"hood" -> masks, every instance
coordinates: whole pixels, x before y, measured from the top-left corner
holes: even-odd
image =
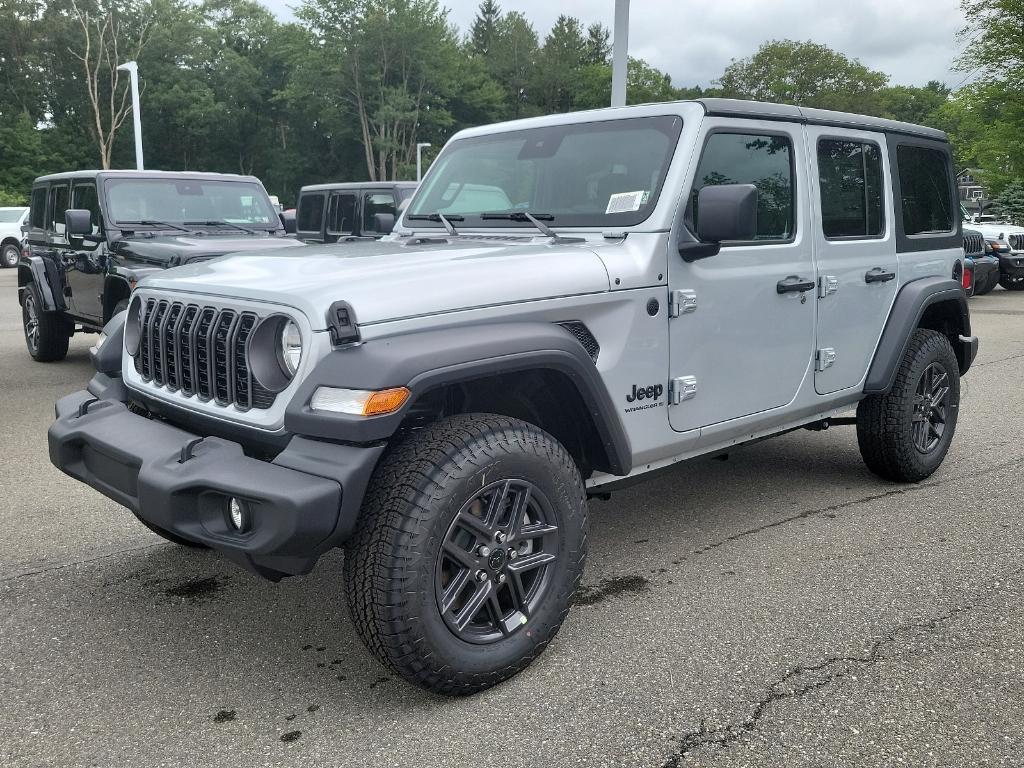
[[[1010,224],[990,223],[964,223],[964,230],[970,229],[979,232],[986,238],[1006,239],[1009,235],[1016,234],[1024,234],[1024,228]]]
[[[119,255],[137,261],[162,266],[178,266],[196,260],[210,259],[230,253],[249,251],[261,251],[305,245],[300,240],[278,236],[240,234],[227,236],[180,233],[173,235],[160,235],[153,237],[134,237],[115,240],[110,247]]]
[[[413,244],[397,241],[367,241],[235,255],[228,258],[192,264],[152,275],[139,284],[143,287],[255,300],[296,307],[306,315],[314,329],[324,329],[327,309],[336,301],[347,301],[360,325],[457,310],[607,291],[610,283],[604,264],[586,244],[485,243],[469,239]]]

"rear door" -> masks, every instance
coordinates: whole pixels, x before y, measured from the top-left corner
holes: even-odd
[[[815,390],[823,395],[857,386],[865,376],[899,285],[895,234],[892,219],[892,195],[885,182],[890,176],[884,134],[807,126],[807,138],[813,166],[812,197],[819,214],[814,217],[814,237],[818,275],[817,303],[818,310]]]
[[[354,191],[340,191],[331,193],[328,209],[325,242],[335,242],[355,236],[358,231],[358,216],[357,207],[358,193]]]
[[[697,194],[703,186],[715,184],[754,184],[758,190],[758,229],[754,241],[725,243],[717,255],[687,263],[676,253],[669,254],[669,284],[674,296],[691,297],[693,310],[683,309],[670,325],[670,368],[675,387],[682,387],[682,401],[669,409],[671,428],[685,431],[785,406],[794,399],[807,375],[814,345],[814,294],[813,237],[809,226],[806,148],[801,125],[765,121],[706,118],[697,145],[702,147],[687,195],[684,226],[695,232]]]

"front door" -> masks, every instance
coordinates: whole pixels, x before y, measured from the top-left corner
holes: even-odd
[[[814,230],[816,260],[819,268],[817,342],[815,390],[824,395],[857,386],[866,374],[899,285],[891,195],[882,181],[890,177],[884,136],[874,133],[844,131],[840,137],[827,127],[807,127],[808,145],[813,157],[813,197],[822,212]]]
[[[685,225],[693,231],[698,211],[693,209],[698,191],[707,184],[754,184],[758,190],[758,233],[753,241],[724,244],[717,255],[687,263],[674,252],[669,255],[669,289],[695,302],[696,308],[670,320],[670,371],[681,390],[681,401],[669,408],[671,427],[681,432],[780,407],[792,401],[808,373],[814,349],[814,271],[808,202],[807,163],[801,125],[769,122],[707,119],[702,126],[701,151],[688,192]]]
[[[92,229],[90,236],[68,240],[66,261],[68,268],[66,276],[74,298],[75,315],[101,322],[103,318],[102,296],[105,277],[105,254],[96,185],[91,181],[79,181],[72,187],[70,208],[90,210]]]

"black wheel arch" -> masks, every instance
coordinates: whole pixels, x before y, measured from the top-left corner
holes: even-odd
[[[314,438],[363,443],[387,440],[398,431],[444,416],[472,412],[489,412],[521,419],[548,431],[566,447],[585,473],[595,470],[623,476],[631,470],[632,458],[628,437],[592,357],[569,331],[554,323],[526,321],[414,332],[342,347],[325,357],[302,383],[285,412],[285,430]],[[318,386],[373,390],[404,386],[413,392],[403,409],[383,417],[355,417],[309,409],[309,401]]]
[[[865,394],[879,394],[888,392],[893,385],[899,364],[915,330],[921,327],[937,331],[948,337],[956,355],[961,376],[969,370],[977,351],[978,341],[972,335],[967,297],[962,285],[951,279],[932,276],[912,280],[903,285],[896,297],[868,372],[864,388]]]

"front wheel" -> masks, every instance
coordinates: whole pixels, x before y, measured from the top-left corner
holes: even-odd
[[[567,614],[583,572],[587,528],[585,488],[579,470],[563,446],[545,431],[519,420],[485,413],[446,418],[409,435],[382,460],[374,475],[355,535],[347,547],[344,567],[349,606],[357,630],[367,647],[382,661],[411,682],[434,692],[462,695],[475,693],[513,676],[532,662],[555,636]]]
[[[18,246],[10,243],[4,245],[0,250],[0,267],[7,268],[12,268],[17,266],[20,256],[20,250]]]
[[[901,482],[918,482],[930,476],[943,461],[955,432],[960,402],[960,380],[958,363],[953,349],[947,337],[933,330],[917,329],[913,334],[898,369],[894,385],[889,393],[869,396],[860,401],[857,411],[857,437],[862,456],[870,471],[886,479]]]
[[[67,354],[70,338],[67,324],[58,313],[43,311],[38,286],[33,282],[29,282],[25,289],[22,306],[23,328],[28,352],[37,362],[51,362],[63,360]]]
[[[975,296],[982,296],[986,295],[992,291],[998,283],[998,274],[994,274],[989,276],[986,281],[981,284],[976,284],[975,289]]]
[[[1024,278],[1016,277],[1018,278],[1013,278],[1003,275],[999,278],[999,283],[1005,290],[1014,291],[1024,290]]]

